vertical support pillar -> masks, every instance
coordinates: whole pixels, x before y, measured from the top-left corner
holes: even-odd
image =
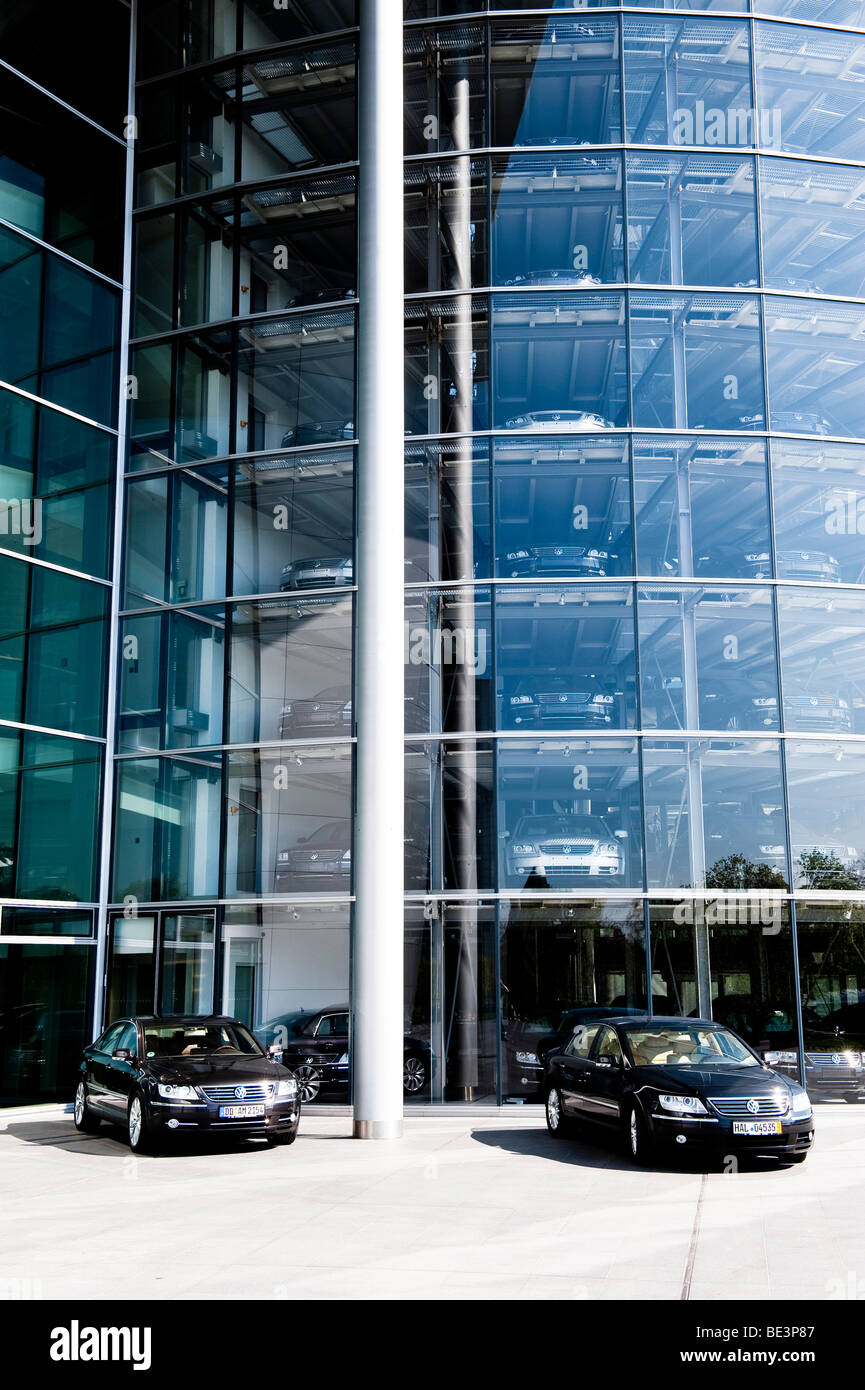
[[[354,850],[355,904],[352,961],[353,1136],[367,1140],[402,1137],[404,890],[404,678],[403,655],[404,564],[403,43],[402,11],[389,0],[360,0],[359,103],[358,275],[356,701],[357,745]]]

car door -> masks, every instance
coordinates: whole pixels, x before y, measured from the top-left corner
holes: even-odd
[[[593,1024],[588,1025],[582,1024],[577,1027],[565,1047],[557,1055],[556,1072],[565,1113],[576,1118],[586,1114],[586,1083],[589,1064],[589,1056],[599,1025]]]
[[[105,1056],[106,1086],[105,1104],[116,1117],[125,1116],[136,1071],[134,1063],[114,1056],[120,1049],[131,1053],[134,1058],[138,1056],[137,1030],[134,1022],[126,1021],[121,1030],[119,1038],[114,1042],[110,1052]]]
[[[600,1123],[618,1124],[621,1117],[621,1100],[625,1079],[625,1062],[620,1041],[616,1031],[611,1025],[602,1025],[598,1031],[586,1069],[585,1088],[586,1111],[589,1117]]]
[[[108,1115],[113,1115],[113,1108],[109,1099],[113,1081],[110,1070],[113,1049],[117,1047],[126,1025],[123,1021],[110,1026],[93,1045],[89,1056],[87,1082],[90,1099],[93,1105]]]
[[[322,1064],[326,1066],[334,1080],[347,1083],[348,1077],[347,1064],[340,1061],[348,1053],[349,1016],[347,1012],[323,1014],[316,1028],[316,1052]]]

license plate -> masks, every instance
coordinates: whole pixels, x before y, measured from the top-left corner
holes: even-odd
[[[737,1135],[764,1136],[781,1133],[782,1128],[780,1120],[766,1120],[764,1121],[734,1121],[733,1126],[733,1133]]]
[[[263,1104],[240,1104],[236,1105],[219,1105],[219,1118],[236,1119],[259,1118],[264,1116],[265,1108]]]

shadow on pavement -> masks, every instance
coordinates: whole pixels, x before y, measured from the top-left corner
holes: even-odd
[[[724,1171],[723,1159],[710,1159],[695,1152],[672,1155],[662,1154],[648,1167],[637,1166],[630,1159],[623,1137],[584,1130],[572,1137],[554,1139],[545,1128],[521,1129],[480,1129],[472,1131],[472,1138],[479,1143],[513,1154],[526,1154],[575,1167],[639,1173],[720,1173]],[[795,1165],[784,1163],[775,1158],[754,1155],[739,1159],[736,1172],[758,1172],[773,1169],[794,1171]]]

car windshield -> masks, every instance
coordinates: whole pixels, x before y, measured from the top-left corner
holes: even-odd
[[[339,821],[320,827],[309,836],[306,843],[311,844],[347,844],[349,837],[348,832],[344,824]]]
[[[646,1027],[627,1030],[627,1037],[635,1063],[639,1066],[737,1066],[759,1067],[759,1061],[735,1035],[725,1029],[677,1025],[670,1027]]]
[[[529,835],[536,837],[558,836],[569,837],[577,835],[610,835],[602,820],[588,817],[571,817],[539,816],[526,818],[521,822],[517,832],[518,837]]]
[[[263,1055],[260,1045],[250,1032],[241,1025],[230,1022],[190,1022],[147,1025],[145,1029],[145,1048],[147,1056],[168,1057],[199,1057],[209,1054],[227,1054]]]

